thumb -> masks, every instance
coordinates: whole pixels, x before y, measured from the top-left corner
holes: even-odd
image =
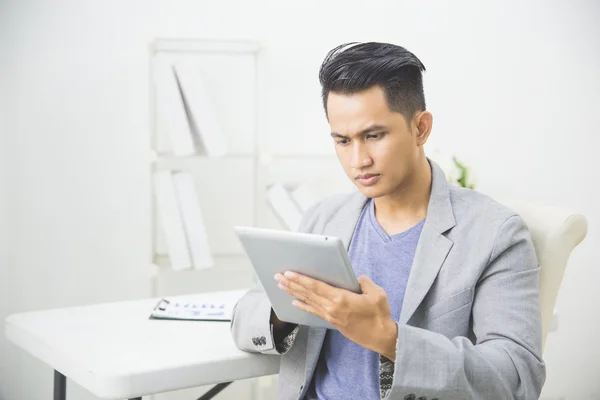
[[[370,278],[365,275],[361,275],[358,279],[359,285],[360,283],[361,291],[365,294],[367,294],[372,292],[378,288],[378,287]]]

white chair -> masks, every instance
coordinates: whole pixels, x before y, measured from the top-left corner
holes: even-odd
[[[542,322],[543,348],[545,345],[546,339],[553,317],[556,300],[569,257],[572,251],[585,237],[587,233],[587,219],[582,215],[563,209],[530,203],[518,202],[505,202],[507,206],[522,216],[530,231],[538,260],[541,267],[541,277],[540,300]]]

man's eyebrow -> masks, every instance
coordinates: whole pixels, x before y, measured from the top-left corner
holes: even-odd
[[[388,128],[385,125],[375,124],[361,131],[357,134],[354,136],[363,136],[374,132],[384,130]],[[337,138],[345,139],[349,139],[351,137],[334,132],[332,132],[331,135],[332,137]]]

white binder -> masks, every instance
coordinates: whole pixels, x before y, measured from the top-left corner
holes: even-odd
[[[205,225],[192,175],[187,172],[175,172],[173,176],[175,191],[181,213],[193,264],[195,269],[202,269],[210,267],[214,265],[213,260],[208,242]]]
[[[188,269],[192,267],[192,262],[189,252],[184,228],[171,173],[170,171],[158,171],[154,175],[157,209],[162,225],[172,268],[176,270]]]

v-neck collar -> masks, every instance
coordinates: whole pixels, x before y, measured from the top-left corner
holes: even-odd
[[[367,206],[368,217],[371,225],[374,229],[378,235],[385,243],[389,243],[400,240],[413,233],[419,230],[424,224],[426,219],[421,220],[416,224],[408,229],[402,232],[391,235],[388,235],[387,233],[376,218],[375,213],[375,207],[373,199],[369,199]]]

